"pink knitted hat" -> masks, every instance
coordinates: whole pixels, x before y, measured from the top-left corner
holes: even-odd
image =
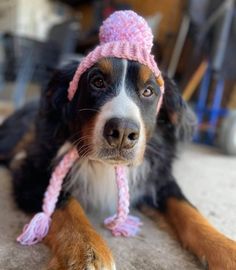
[[[104,57],[114,57],[137,61],[140,63],[149,67],[156,77],[161,89],[162,93],[164,93],[164,83],[161,76],[161,73],[155,61],[151,51],[153,44],[153,35],[151,30],[147,23],[143,18],[132,11],[119,11],[115,12],[103,22],[103,24],[100,28],[99,39],[100,37],[100,44],[83,59],[79,65],[71,83],[68,90],[68,99],[72,100],[77,89],[79,80],[82,74],[99,60]],[[160,107],[159,103],[158,107]]]

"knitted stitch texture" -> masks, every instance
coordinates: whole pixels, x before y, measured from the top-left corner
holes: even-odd
[[[150,68],[150,69],[158,80],[163,95],[164,92],[164,83],[161,79],[161,73],[156,63],[152,54],[150,54],[153,43],[153,36],[150,28],[147,23],[143,18],[132,11],[117,11],[104,21],[100,29],[99,38],[100,36],[100,45],[98,46],[92,51],[81,61],[71,82],[68,91],[68,99],[72,100],[78,87],[79,80],[82,74],[96,63],[100,59],[104,57],[114,57],[136,61]],[[160,107],[159,103],[157,107]]]

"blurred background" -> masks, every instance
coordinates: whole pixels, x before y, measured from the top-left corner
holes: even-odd
[[[98,42],[98,31],[102,21],[114,11],[124,9],[132,9],[146,18],[154,33],[155,41],[153,52],[162,71],[172,78],[176,80],[179,85],[184,98],[191,106],[197,115],[198,127],[192,142],[215,146],[228,155],[236,155],[236,61],[235,57],[236,45],[236,31],[235,0],[103,0],[42,0],[38,1],[28,0],[0,0],[0,118],[2,119],[28,101],[38,97],[42,88],[46,85],[53,71],[58,67],[75,59],[79,59],[93,48]]]

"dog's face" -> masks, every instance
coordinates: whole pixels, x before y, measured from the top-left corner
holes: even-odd
[[[92,159],[98,159],[113,164],[120,164],[131,165],[141,163],[145,150],[146,142],[151,136],[155,126],[158,102],[160,99],[161,93],[160,88],[154,76],[149,68],[137,62],[115,58],[103,58],[91,68],[83,74],[80,80],[76,94],[72,102],[76,112],[73,117],[71,126],[72,134],[71,141],[76,146],[81,157],[88,156]]]

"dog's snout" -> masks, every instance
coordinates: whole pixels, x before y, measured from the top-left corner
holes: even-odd
[[[134,146],[137,142],[139,138],[140,128],[138,124],[133,121],[129,119],[117,118],[113,118],[109,120],[105,123],[103,135],[106,140],[110,146],[114,148],[125,149],[129,149],[134,147]]]

